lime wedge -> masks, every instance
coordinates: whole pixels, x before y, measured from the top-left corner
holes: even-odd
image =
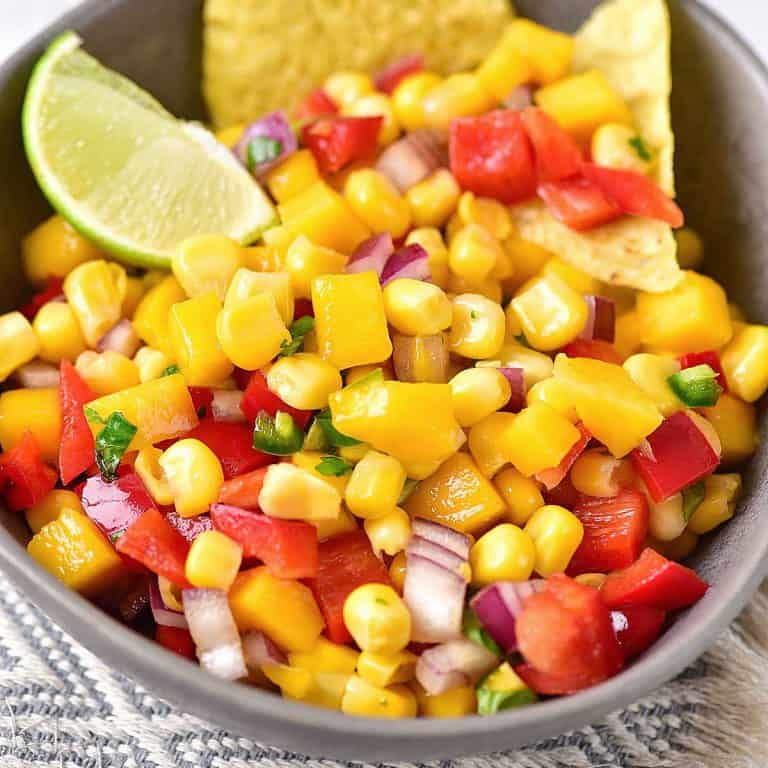
[[[27,90],[22,117],[25,148],[37,181],[54,208],[84,235],[121,260],[137,266],[168,267],[173,249],[182,240],[194,234],[220,233],[247,245],[276,220],[275,211],[267,196],[229,150],[199,124],[177,120],[152,97],[126,78],[108,69],[82,50],[80,37],[68,31],[54,41],[36,65]]]

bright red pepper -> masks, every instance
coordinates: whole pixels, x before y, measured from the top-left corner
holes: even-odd
[[[26,431],[18,444],[12,448],[0,453],[0,487],[3,491],[5,500],[11,511],[20,511],[31,507],[47,495],[54,488],[57,478],[57,473],[43,462],[40,449],[36,439],[30,431]]]
[[[551,490],[557,487],[564,479],[577,459],[581,455],[588,445],[592,438],[591,434],[580,421],[576,425],[580,432],[581,436],[572,447],[557,467],[551,468],[540,472],[535,475],[536,480],[543,484],[547,490]]]
[[[616,674],[623,666],[623,657],[614,633],[609,610],[603,602],[599,590],[578,583],[563,574],[555,574],[547,580],[547,589],[528,597],[517,619],[516,630],[519,648],[526,662],[538,672],[558,679],[561,687],[571,692],[591,686]]]
[[[203,514],[193,517],[188,518],[182,517],[176,512],[174,507],[165,507],[161,510],[169,524],[178,531],[187,542],[191,543],[201,533],[212,529],[213,525],[209,514]]]
[[[353,162],[370,160],[376,153],[378,146],[378,137],[383,119],[380,115],[366,117],[325,117],[307,125],[302,130],[302,142],[313,154],[322,173],[327,174],[334,174]]]
[[[622,608],[628,606],[645,606],[670,611],[689,606],[698,601],[708,589],[708,584],[704,581],[691,569],[669,560],[651,548],[646,548],[635,562],[625,569],[609,574],[601,591],[604,602],[611,608]]]
[[[717,382],[726,393],[728,389],[727,379],[721,363],[719,353],[715,350],[711,350],[701,352],[685,354],[678,359],[682,370],[704,364],[709,365],[717,374]]]
[[[665,611],[657,608],[642,606],[634,606],[612,611],[611,616],[614,630],[625,659],[626,660],[636,657],[642,653],[655,642],[661,631],[666,615]]]
[[[256,512],[225,504],[214,504],[211,508],[211,519],[215,528],[243,546],[243,558],[256,558],[263,562],[275,577],[287,579],[313,578],[318,574],[318,550],[317,529],[308,522],[276,519]]]
[[[591,358],[618,365],[620,365],[624,362],[623,358],[614,345],[604,340],[596,340],[576,339],[564,347],[562,351],[569,357],[580,357]]]
[[[358,530],[327,539],[319,545],[319,559],[317,576],[307,581],[324,616],[329,639],[337,643],[348,643],[352,639],[343,621],[343,606],[348,595],[359,586],[368,583],[377,583],[390,584],[389,574],[385,565],[373,552],[369,541],[364,531]]]
[[[422,55],[418,54],[404,57],[386,67],[377,74],[374,81],[377,90],[390,95],[401,82],[410,75],[420,72],[424,69],[424,59]]]
[[[222,485],[219,495],[219,502],[247,509],[257,509],[259,505],[259,495],[263,486],[265,477],[268,467],[263,467],[248,473],[231,478]]]
[[[20,310],[28,320],[32,321],[41,307],[45,304],[63,295],[63,279],[56,277],[49,277],[46,283],[45,289],[33,295],[29,302],[23,306]]]
[[[117,551],[142,564],[155,574],[162,576],[181,588],[191,587],[185,576],[185,564],[190,545],[184,538],[165,518],[156,508],[150,508],[131,523],[115,544]]]
[[[555,182],[570,178],[578,174],[584,161],[580,147],[576,142],[553,118],[537,107],[527,107],[521,114],[523,125],[534,149],[538,182],[542,183]]]
[[[210,408],[213,401],[213,392],[210,388],[204,387],[188,387],[195,411],[200,419],[210,416]]]
[[[304,298],[296,298],[294,305],[294,321],[306,316],[314,317],[314,309],[311,300]]]
[[[568,574],[574,576],[584,573],[603,573],[630,565],[639,555],[648,530],[649,509],[646,497],[640,491],[625,489],[613,498],[584,497],[572,510],[584,526],[584,538],[568,566]]]
[[[633,451],[631,455],[633,466],[644,482],[653,499],[658,503],[664,501],[688,486],[714,472],[719,463],[719,455],[702,430],[686,412],[680,411],[670,416],[648,437],[644,446]]]
[[[266,377],[259,370],[252,374],[241,401],[241,409],[249,421],[254,421],[260,411],[264,411],[272,417],[279,411],[290,414],[296,423],[301,429],[305,428],[312,416],[312,412],[293,408],[285,403],[268,388]]]
[[[338,113],[338,107],[326,92],[322,89],[318,88],[310,93],[298,107],[294,111],[294,119],[297,121],[304,121],[330,115],[334,115]]]
[[[548,490],[544,488],[543,495],[546,504],[553,504],[564,507],[570,510],[585,497],[576,490],[571,481],[570,476],[566,476],[557,486]]]
[[[482,196],[490,197],[506,204],[513,204],[533,197],[536,192],[536,170],[532,145],[524,129],[519,112],[511,110],[497,110],[478,117],[470,117],[453,120],[450,130],[450,169],[461,187]]]
[[[163,646],[167,649],[183,657],[193,661],[196,661],[196,651],[195,644],[189,631],[182,628],[159,625],[156,628],[155,639],[157,643]]]
[[[62,419],[62,426],[59,451],[59,471],[62,482],[65,486],[94,464],[95,459],[93,435],[84,413],[83,406],[97,397],[79,375],[69,360],[62,360],[60,367],[59,397]]]
[[[581,177],[542,184],[537,188],[538,196],[543,200],[552,216],[575,231],[587,231],[610,222],[622,216],[622,211],[618,204],[604,193],[598,186]]]
[[[133,471],[121,472],[115,482],[107,482],[100,475],[89,477],[82,488],[81,497],[83,508],[87,515],[113,540],[123,533],[126,528],[147,510],[156,506],[139,476]]]

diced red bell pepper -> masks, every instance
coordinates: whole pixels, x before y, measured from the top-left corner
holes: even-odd
[[[96,398],[95,394],[79,375],[69,360],[62,360],[60,368],[59,398],[62,421],[62,425],[59,452],[59,471],[62,482],[65,486],[95,463],[94,437],[83,410],[83,406]]]
[[[348,595],[358,587],[367,583],[375,583],[390,584],[388,570],[382,561],[374,554],[367,536],[364,531],[358,530],[330,538],[319,544],[319,559],[317,576],[307,581],[324,616],[327,634],[331,641],[342,644],[350,642],[352,638],[345,625],[343,618],[343,606]]]
[[[241,408],[248,421],[254,421],[260,411],[264,411],[274,417],[277,412],[281,411],[290,414],[296,423],[301,429],[305,428],[312,416],[312,412],[295,409],[288,405],[268,388],[266,377],[260,371],[256,371],[252,375],[241,401]]]
[[[81,501],[85,512],[105,533],[113,542],[132,523],[146,511],[156,505],[140,478],[135,472],[129,470],[121,473],[114,482],[107,482],[99,475],[90,477],[83,486],[81,494]]]
[[[573,509],[576,505],[584,496],[576,490],[571,481],[570,476],[566,476],[558,485],[551,489],[544,489],[543,496],[546,504],[552,504],[564,507],[568,509]]]
[[[210,410],[213,400],[213,392],[210,388],[204,387],[188,387],[191,399],[192,399],[194,408],[200,419],[210,415]]]
[[[668,559],[650,547],[645,549],[637,560],[627,568],[610,574],[606,580],[601,591],[604,602],[611,608],[622,608],[628,606],[645,606],[670,611],[690,606],[701,598],[708,589],[708,584],[704,581],[691,569]]]
[[[318,574],[318,548],[317,529],[310,524],[302,521],[276,519],[256,512],[225,504],[214,504],[211,508],[211,519],[215,528],[243,546],[243,558],[256,558],[263,562],[275,577],[287,579],[313,578]]]
[[[262,489],[268,467],[263,467],[248,473],[231,478],[223,483],[218,497],[220,503],[248,509],[259,509],[259,495]]]
[[[538,186],[538,196],[543,200],[552,216],[575,231],[587,231],[611,222],[622,215],[622,211],[618,204],[604,193],[598,186],[581,177],[554,182],[545,183]]]
[[[520,115],[526,132],[533,146],[536,165],[538,183],[555,182],[570,178],[578,174],[584,161],[580,147],[576,142],[555,120],[538,107],[526,107]]]
[[[655,502],[660,503],[692,484],[714,472],[721,460],[718,452],[704,433],[687,412],[680,411],[667,418],[646,440],[643,446],[633,451],[631,457],[634,468],[641,477]]]
[[[573,512],[583,524],[584,536],[568,567],[568,574],[574,576],[584,573],[604,573],[631,565],[639,555],[648,530],[649,511],[646,496],[635,490],[625,489],[613,498],[585,497],[573,508]]]
[[[33,295],[29,302],[19,309],[25,317],[31,322],[34,318],[41,307],[45,304],[63,295],[63,279],[56,277],[49,277],[47,281],[45,289]]]
[[[728,391],[727,379],[723,368],[721,362],[719,354],[716,350],[710,350],[701,352],[685,354],[678,359],[682,370],[704,364],[709,365],[717,374],[717,382],[724,391]]]
[[[587,163],[582,167],[582,174],[590,182],[598,187],[606,196],[614,201],[625,214],[664,221],[674,228],[678,228],[684,226],[684,215],[678,205],[670,198],[648,177],[638,172],[605,167]]]
[[[199,535],[204,532],[212,529],[213,525],[209,514],[203,514],[193,517],[188,518],[182,517],[176,512],[174,507],[166,507],[161,510],[170,525],[178,531],[187,542],[191,543]]]
[[[304,100],[294,111],[294,119],[298,121],[304,121],[330,115],[334,115],[338,113],[338,107],[328,94],[323,89],[319,88],[311,92]]]
[[[134,521],[117,541],[115,546],[118,552],[129,557],[142,564],[155,574],[162,576],[181,588],[191,587],[185,576],[185,564],[190,545],[184,538],[165,518],[156,508],[150,508]]]
[[[579,430],[581,435],[557,467],[544,470],[536,474],[535,478],[549,490],[553,489],[561,483],[568,473],[575,462],[587,447],[592,438],[591,434],[580,422],[575,425]]]
[[[326,117],[304,126],[302,130],[302,142],[313,154],[323,174],[333,174],[355,161],[367,161],[375,156],[378,146],[378,137],[383,120],[382,116],[367,116],[365,117]]]
[[[526,662],[539,672],[560,679],[560,684],[570,692],[591,686],[616,674],[623,666],[623,657],[612,626],[610,612],[602,600],[598,590],[578,583],[563,574],[555,574],[548,579],[546,589],[527,598],[517,618],[516,629],[519,648]]]
[[[193,661],[196,661],[196,651],[195,644],[189,631],[182,628],[159,625],[156,628],[155,639],[157,643],[163,646],[167,649],[183,657]]]
[[[614,630],[625,659],[628,660],[641,654],[656,641],[661,631],[666,615],[665,611],[657,608],[644,606],[634,606],[612,611],[611,616]]]
[[[421,54],[417,54],[404,57],[394,62],[377,73],[374,80],[376,88],[379,91],[390,95],[400,83],[407,77],[413,74],[420,72],[424,69],[424,59]]]
[[[562,351],[569,357],[574,357],[591,358],[614,364],[620,365],[624,362],[623,358],[614,345],[604,340],[596,340],[576,339],[564,347]]]
[[[5,500],[11,511],[20,511],[31,507],[47,495],[54,488],[57,478],[57,473],[43,462],[39,446],[32,432],[26,431],[18,444],[12,448],[0,453],[0,486],[3,490]]]
[[[514,204],[532,197],[536,194],[536,170],[532,145],[523,127],[520,113],[513,110],[497,110],[478,117],[470,117],[454,120],[451,125],[449,150],[451,171],[462,188],[479,195],[493,198],[505,204]]]
[[[311,300],[304,298],[296,298],[294,305],[294,321],[306,316],[314,317],[314,309]]]

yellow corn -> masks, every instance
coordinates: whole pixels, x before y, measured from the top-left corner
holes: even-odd
[[[347,684],[341,706],[341,710],[347,715],[394,719],[415,717],[418,710],[415,694],[405,685],[396,685],[389,687],[381,687],[372,685],[357,675],[352,675]]]
[[[678,493],[660,503],[655,503],[647,494],[649,511],[648,526],[648,534],[655,539],[662,542],[669,542],[678,538],[684,531],[686,527],[686,521],[683,515],[683,499],[682,494]],[[645,487],[640,483],[641,489],[645,492]]]
[[[72,491],[60,489],[54,489],[34,505],[26,510],[25,517],[28,524],[33,533],[37,533],[47,524],[57,519],[63,509],[70,509],[83,513],[80,497]]]
[[[447,287],[448,277],[448,252],[439,229],[431,227],[424,227],[411,230],[406,240],[406,245],[417,244],[421,245],[427,253],[432,283],[444,289]]]
[[[401,463],[393,457],[371,449],[353,469],[345,494],[345,500],[348,507],[356,516],[368,519],[374,519],[390,513],[396,506],[405,482],[406,474]]]
[[[492,358],[500,351],[504,340],[506,320],[500,305],[481,295],[468,293],[456,296],[453,302],[453,321],[449,337],[451,351],[463,357],[474,359]]]
[[[491,479],[509,460],[502,449],[502,445],[506,440],[515,418],[515,414],[499,412],[490,415],[471,427],[469,434],[468,443],[470,452],[482,474]]]
[[[439,169],[422,181],[411,187],[406,193],[406,197],[410,210],[413,224],[418,227],[441,227],[456,208],[461,191],[452,173],[446,169]]]
[[[340,515],[341,497],[336,489],[319,478],[313,473],[288,463],[270,465],[265,477],[263,487],[259,496],[259,505],[264,513],[276,518],[305,520],[309,522],[322,521],[337,521]]]
[[[434,335],[447,328],[451,325],[453,307],[443,290],[432,284],[420,280],[401,278],[389,282],[384,289],[383,296],[387,322],[402,333],[411,336],[425,336]]]
[[[419,684],[414,684],[418,701],[420,714],[425,717],[432,718],[453,718],[476,714],[477,708],[477,700],[474,686],[469,685],[458,687],[437,695],[428,695]]]
[[[218,500],[219,492],[224,481],[223,472],[218,457],[202,442],[193,438],[187,438],[178,441],[169,447],[158,460],[165,476],[174,499],[175,509],[181,517],[193,517],[208,511],[209,507]]]
[[[314,183],[320,179],[318,168],[313,154],[305,148],[293,154],[284,160],[267,174],[266,180],[269,191],[278,203],[282,203],[306,190]]]
[[[289,325],[293,320],[294,314],[294,297],[290,274],[286,272],[274,272],[255,271],[245,268],[240,268],[234,275],[231,281],[224,300],[224,308],[229,307],[261,293],[270,293],[274,298],[279,312],[285,324]]]
[[[746,402],[754,402],[762,397],[768,387],[768,326],[760,325],[748,325],[741,329],[722,353],[722,363],[730,390]]]
[[[364,651],[359,657],[357,664],[357,674],[370,684],[382,688],[394,684],[410,682],[414,678],[416,664],[418,660],[417,656],[407,651],[401,651],[395,654],[380,654]]]
[[[616,496],[631,474],[631,470],[626,461],[615,458],[601,448],[586,450],[574,463],[571,472],[571,480],[576,490],[583,494],[594,497],[612,497]]]
[[[479,538],[473,545],[470,551],[470,562],[472,573],[472,585],[477,586],[484,586],[500,580],[525,581],[529,579],[533,570],[536,553],[533,541],[527,533],[517,526],[509,523],[505,523],[496,526]]]
[[[651,146],[641,138],[633,128],[626,125],[614,123],[609,123],[601,126],[593,135],[591,145],[592,161],[601,166],[625,170],[630,170],[647,176],[653,168],[655,160]]]
[[[342,254],[327,248],[316,245],[304,236],[300,236],[294,240],[287,252],[285,267],[290,276],[295,296],[302,298],[310,298],[313,280],[317,277],[329,274],[342,272],[348,258]]]
[[[138,336],[147,344],[163,352],[167,357],[172,358],[174,354],[169,337],[169,311],[174,304],[185,300],[185,294],[183,289],[176,279],[171,274],[149,290],[143,297],[135,311],[132,322]]]
[[[19,367],[33,360],[42,351],[42,342],[29,322],[23,314],[18,311],[14,311],[0,316],[0,381],[4,381]],[[46,357],[50,362],[59,362]],[[53,304],[46,304],[41,310]]]
[[[499,241],[485,229],[475,224],[469,224],[459,231],[451,242],[449,250],[449,266],[454,273],[472,282],[482,282],[491,272],[499,259],[503,257],[502,247]]]
[[[395,556],[390,564],[389,571],[389,575],[393,585],[398,592],[402,594],[405,579],[406,567],[406,556],[404,552],[400,552]]]
[[[25,432],[30,431],[35,438],[40,448],[43,460],[53,464],[57,463],[61,431],[61,415],[59,403],[58,390],[54,388],[40,388],[36,389],[26,389],[8,390],[0,394],[0,444],[5,451],[17,446],[24,436]]]
[[[388,232],[396,239],[405,235],[411,224],[411,212],[406,199],[402,197],[389,179],[382,174],[372,169],[364,169],[350,173],[344,186],[344,197],[354,214],[374,232]]]
[[[363,117],[368,116],[379,116],[383,118],[379,136],[379,144],[384,147],[397,139],[400,134],[400,126],[397,120],[392,102],[388,96],[382,93],[368,93],[360,96],[353,101],[345,104],[342,110],[342,115]]]
[[[511,287],[516,288],[540,272],[544,265],[553,258],[554,254],[534,244],[520,238],[514,231],[504,242],[505,251],[509,254],[515,270],[514,278],[511,282]]]
[[[721,461],[725,464],[737,464],[751,457],[759,444],[759,431],[757,425],[755,406],[744,402],[730,393],[724,393],[719,397],[715,406],[701,410],[709,422],[714,426],[722,447]]]
[[[338,107],[343,107],[353,103],[363,95],[373,92],[375,88],[372,79],[367,73],[358,71],[339,71],[326,78],[322,88]]]
[[[96,395],[106,395],[140,384],[139,370],[134,361],[120,353],[110,350],[100,353],[88,350],[83,352],[78,356],[75,367],[79,374]]]
[[[480,227],[498,241],[504,241],[513,233],[513,227],[511,217],[507,208],[493,198],[477,197],[471,192],[466,191],[462,194],[458,202],[457,214],[460,222],[465,226],[472,225]]]
[[[501,281],[495,278],[490,275],[482,281],[471,281],[453,272],[449,271],[447,288],[447,292],[458,295],[468,293],[472,293],[481,295],[497,304],[501,304],[503,298],[503,294]]]
[[[139,450],[134,463],[134,469],[144,484],[147,490],[157,504],[161,506],[167,506],[173,503],[174,497],[163,471],[159,461],[163,453],[159,448],[149,445]]]
[[[537,510],[526,524],[524,530],[534,542],[536,555],[534,569],[540,576],[547,577],[554,573],[565,572],[571,559],[581,543],[584,534],[582,522],[567,509],[556,505],[546,505]]]
[[[149,346],[142,346],[136,353],[134,357],[134,362],[138,368],[140,381],[143,383],[156,379],[162,376],[164,371],[171,365],[170,361],[162,351],[153,348]]]
[[[188,581],[195,587],[228,591],[232,585],[239,571],[242,560],[242,546],[218,530],[208,530],[201,533],[194,539],[187,555],[185,566],[185,575]]]
[[[728,474],[712,475],[704,479],[705,487],[705,496],[703,502],[694,512],[688,524],[688,530],[695,534],[700,535],[707,533],[730,519],[734,515],[736,502],[742,486],[741,476],[737,473]]]
[[[703,260],[704,255],[703,250],[703,243],[700,236],[692,229],[688,227],[675,230],[675,237],[677,244],[677,257],[678,263],[683,270],[693,270],[700,266]]]
[[[649,545],[671,560],[680,561],[686,560],[695,550],[700,537],[689,530],[685,530],[681,536],[674,540],[669,542],[655,542],[649,539]]]
[[[143,279],[138,277],[128,277],[126,281],[126,290],[121,309],[121,313],[123,317],[130,319],[132,318],[141,300],[148,289]]]
[[[583,295],[592,294],[600,294],[602,291],[602,286],[599,280],[578,269],[567,262],[560,258],[556,257],[549,260],[545,263],[540,272],[541,276],[555,275],[568,285],[575,291]]]
[[[507,507],[507,519],[516,526],[524,526],[535,511],[545,505],[539,485],[534,479],[524,476],[516,468],[510,467],[498,473],[494,478],[493,483]]]
[[[390,556],[394,556],[405,549],[411,536],[411,528],[410,517],[400,507],[396,507],[390,511],[379,517],[365,520],[364,528],[371,544],[372,549],[377,553],[383,552]]]
[[[625,358],[627,358],[636,353],[641,349],[642,344],[643,326],[642,319],[636,310],[632,310],[619,315],[616,319],[614,345],[619,353]]]
[[[623,363],[623,367],[627,372],[632,380],[653,400],[663,415],[667,417],[685,408],[685,405],[681,402],[668,383],[668,378],[680,370],[680,363],[672,357],[641,353],[630,357]]]
[[[331,642],[320,635],[312,648],[308,650],[298,651],[291,651],[288,655],[288,659],[291,666],[308,670],[314,674],[331,673],[350,675],[354,673],[360,657],[360,653],[348,647]]]
[[[504,375],[493,367],[468,368],[462,371],[452,378],[449,384],[451,388],[454,412],[457,422],[464,428],[472,426],[501,408],[509,401],[511,390],[509,383]]]
[[[411,618],[407,607],[399,595],[389,585],[370,583],[356,588],[345,600],[343,611],[344,623],[361,651],[391,655],[399,652],[410,642],[411,628]]]
[[[425,94],[441,82],[441,77],[431,72],[419,72],[404,78],[397,86],[392,95],[392,104],[397,121],[405,130],[412,131],[425,126],[426,120],[423,106]]]
[[[178,245],[173,255],[171,264],[174,274],[188,296],[192,298],[213,292],[222,303],[229,283],[235,273],[243,264],[242,248],[237,242],[223,235],[197,235],[188,238]]]
[[[552,377],[553,371],[553,361],[549,356],[518,343],[514,342],[505,344],[498,352],[496,360],[483,361],[477,365],[490,365],[510,367],[520,367],[523,371],[525,385],[528,390],[539,382]]]
[[[427,91],[423,97],[422,106],[425,124],[432,127],[447,128],[455,118],[482,114],[492,107],[494,103],[494,96],[487,92],[478,77],[471,73],[459,73],[450,75]]]
[[[341,376],[335,367],[315,354],[309,353],[300,353],[281,358],[271,367],[267,375],[268,388],[290,406],[302,410],[312,410],[324,408],[327,404],[329,395],[343,387]]]
[[[87,348],[80,325],[70,305],[66,302],[49,302],[42,306],[35,316],[33,324],[39,347],[38,355],[45,361],[57,364],[63,359],[74,360]],[[20,328],[12,352],[19,354],[33,348]],[[7,315],[0,319],[0,333],[4,339],[5,334],[2,328],[3,319],[11,316]],[[2,354],[2,360],[12,362],[14,356]],[[25,318],[23,323],[28,324]]]
[[[527,393],[527,404],[541,403],[554,409],[573,423],[578,422],[578,416],[568,392],[567,388],[553,377],[535,383]]]

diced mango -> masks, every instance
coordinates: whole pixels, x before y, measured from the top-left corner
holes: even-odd
[[[270,193],[278,203],[283,203],[303,192],[321,178],[318,169],[313,153],[305,148],[293,154],[268,173],[266,180]]]
[[[316,477],[334,488],[343,499],[343,497],[350,477],[349,473],[339,476],[322,474],[317,471],[317,467],[321,462],[322,458],[328,455],[318,451],[300,451],[291,456],[292,463],[301,468],[308,471]]]
[[[680,363],[672,357],[643,353],[630,356],[622,365],[635,383],[654,401],[664,417],[667,417],[686,407],[679,399],[668,383],[669,377],[680,371]]]
[[[298,235],[288,248],[285,257],[285,268],[290,277],[292,288],[296,296],[300,298],[311,298],[313,281],[320,276],[342,272],[347,262],[347,257],[343,254],[329,248],[316,244],[303,235]]]
[[[375,686],[384,687],[394,684],[408,682],[413,679],[418,656],[406,650],[393,654],[382,654],[366,651],[360,654],[357,664],[357,672],[365,680]]]
[[[358,675],[353,675],[349,679],[343,699],[341,708],[345,714],[358,716],[396,719],[414,717],[417,713],[418,707],[415,695],[410,689],[403,685],[397,685],[389,687],[379,687],[371,684]]]
[[[354,673],[359,659],[360,653],[352,648],[332,642],[321,636],[309,651],[293,651],[288,654],[289,662],[292,666],[308,670],[314,673],[337,673],[350,675]]]
[[[428,695],[419,684],[414,685],[418,701],[420,715],[430,718],[455,718],[477,713],[477,701],[475,688],[470,685],[453,688],[441,694],[435,695]]]
[[[506,435],[514,423],[515,415],[507,412],[497,412],[490,415],[471,427],[469,434],[468,446],[471,454],[482,474],[491,479],[509,460],[504,449],[507,440]]]
[[[545,85],[561,80],[569,73],[573,51],[574,41],[572,37],[524,18],[519,18],[511,21],[504,33],[503,41],[512,48],[520,52],[530,68],[530,81]]]
[[[4,451],[13,448],[20,442],[27,431],[31,432],[39,445],[43,460],[55,464],[57,460],[61,433],[61,417],[58,390],[54,388],[8,390],[0,395],[0,443]]]
[[[173,358],[173,351],[168,332],[168,321],[169,311],[172,305],[185,299],[186,295],[182,287],[173,275],[169,275],[146,293],[135,310],[132,322],[138,336],[149,346],[159,349],[169,357]]]
[[[28,524],[33,533],[37,533],[47,524],[57,519],[62,510],[66,508],[82,512],[82,505],[79,496],[71,490],[53,489],[44,498],[26,511],[25,516]]]
[[[715,406],[708,408],[700,409],[702,413],[714,427],[719,437],[722,448],[721,461],[725,464],[735,464],[743,461],[752,456],[759,443],[759,434],[757,423],[756,410],[754,406],[741,400],[730,393],[724,393],[719,397]]]
[[[762,396],[768,387],[768,327],[763,325],[747,325],[738,332],[722,354],[722,363],[730,390],[747,402],[754,402]]]
[[[34,359],[41,351],[41,343],[35,331],[29,321],[21,312],[15,311],[0,316],[0,383],[9,377],[17,368]]]

